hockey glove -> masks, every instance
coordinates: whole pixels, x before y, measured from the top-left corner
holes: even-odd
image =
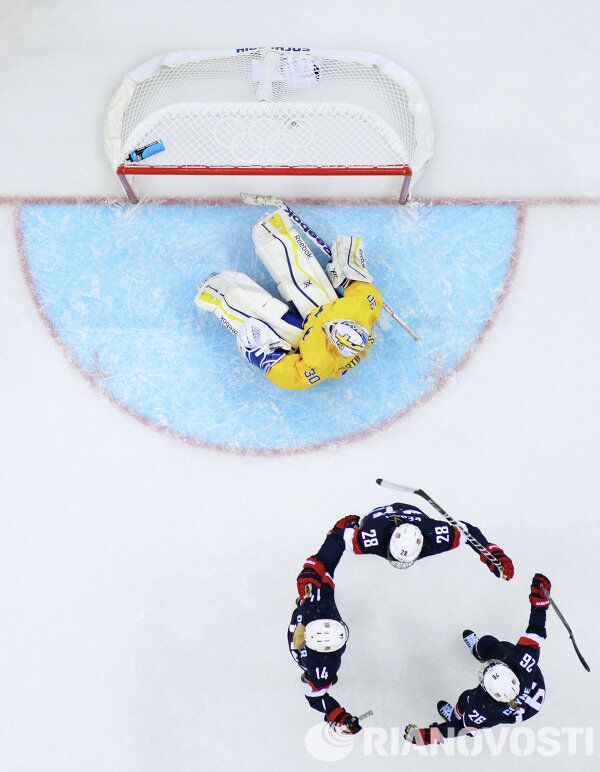
[[[501,548],[494,544],[489,544],[485,546],[489,552],[501,563],[504,575],[504,579],[509,580],[514,576],[514,567],[512,561],[504,552]],[[483,554],[480,554],[480,558],[483,563],[486,564],[495,576],[500,577],[500,572],[497,566],[491,561],[489,557]]]
[[[372,282],[372,277],[367,268],[365,263],[363,241],[360,236],[339,235],[331,248],[331,259],[326,268],[327,273],[333,286],[337,288],[341,286],[346,286],[349,281]]]
[[[328,712],[325,716],[325,720],[333,727],[337,730],[345,734],[357,734],[362,728],[358,721],[358,719],[350,714],[343,708],[341,706],[337,706]]]
[[[421,746],[436,744],[442,744],[444,741],[444,737],[438,729],[438,725],[434,723],[430,727],[420,728],[414,724],[407,725],[405,729],[404,739],[413,744]]]
[[[297,588],[299,597],[303,598],[307,596],[307,586],[311,584],[311,595],[312,589],[319,588],[327,571],[325,565],[314,556],[307,558],[301,571],[297,578]]]
[[[541,573],[536,573],[532,579],[531,592],[529,598],[531,606],[542,609],[546,609],[549,605],[549,601],[543,592],[544,588],[550,595],[551,587],[551,581]]]
[[[340,519],[335,523],[333,527],[328,533],[332,533],[336,528],[342,531],[347,528],[356,528],[359,524],[359,517],[355,515],[349,515]]]

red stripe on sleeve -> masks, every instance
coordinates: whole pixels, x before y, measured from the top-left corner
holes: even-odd
[[[344,714],[344,709],[340,706],[341,707],[334,708],[330,713],[328,716],[328,720],[330,721],[334,721],[334,722]]]
[[[521,636],[517,642],[517,645],[521,645],[531,647],[539,650],[540,646],[538,642],[529,638],[526,636]]]
[[[358,536],[360,531],[361,530],[357,528],[354,533],[352,542],[353,546],[353,551],[357,554],[364,554],[363,551],[360,546],[358,540]]]
[[[450,549],[453,549],[459,546],[461,534],[461,532],[457,527],[453,526],[452,527],[454,532],[452,544]]]
[[[334,681],[331,681],[325,685],[321,686],[314,684],[311,680],[307,679],[307,683],[314,692],[318,692],[323,690],[327,690],[332,686],[333,682]]]
[[[331,576],[329,574],[325,574],[322,579],[322,584],[326,584],[332,587],[332,589],[335,589],[335,585],[333,580]]]

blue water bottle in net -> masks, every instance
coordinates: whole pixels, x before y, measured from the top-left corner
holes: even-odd
[[[136,149],[135,149],[128,154],[127,160],[131,162],[138,162],[153,155],[161,152],[165,150],[162,140],[157,140],[147,145]]]

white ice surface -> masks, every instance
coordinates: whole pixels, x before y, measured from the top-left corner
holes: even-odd
[[[389,498],[371,482],[379,475],[422,485],[451,510],[478,524],[513,556],[519,574],[509,585],[496,583],[467,549],[399,575],[376,559],[343,560],[338,572],[339,603],[353,631],[336,694],[351,710],[375,709],[374,726],[434,721],[437,698],[454,699],[475,675],[459,637],[464,625],[514,640],[526,623],[528,574],[537,569],[547,573],[593,669],[590,676],[582,670],[556,617],[551,615],[543,662],[549,696],[538,726],[595,726],[598,737],[596,574],[598,477],[598,301],[600,224],[597,205],[528,207],[521,254],[511,292],[483,345],[440,394],[384,432],[340,448],[296,457],[250,459],[185,446],[130,419],[85,383],[52,340],[32,304],[21,270],[12,225],[12,207],[0,205],[0,368],[2,375],[2,435],[0,551],[0,770],[179,772],[204,769],[318,769],[304,751],[303,736],[316,719],[307,707],[284,641],[297,569],[339,514],[365,511]],[[438,148],[418,192],[430,196],[599,196],[599,4],[550,2],[380,2],[374,8],[356,1],[281,5],[264,2],[74,2],[0,4],[0,137],[4,151],[0,195],[115,195],[119,192],[101,150],[101,119],[108,99],[125,71],[162,50],[280,43],[374,50],[394,58],[417,76],[434,109]],[[354,754],[338,768],[481,770],[596,768],[599,757],[502,757],[430,759],[367,758]]]

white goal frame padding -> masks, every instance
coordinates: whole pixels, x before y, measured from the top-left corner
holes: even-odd
[[[286,50],[273,48],[239,50],[181,51],[157,56],[127,73],[110,102],[104,124],[104,144],[109,161],[129,194],[126,174],[380,174],[412,175],[413,185],[433,153],[433,129],[430,111],[418,82],[411,74],[386,57],[364,52],[321,49]],[[131,150],[164,138],[165,151],[135,163],[126,161]],[[237,134],[227,147],[221,127]],[[262,125],[273,130],[270,144],[261,133]],[[184,99],[176,92],[178,67]],[[208,147],[186,147],[187,138]],[[200,74],[189,74],[197,63]]]

